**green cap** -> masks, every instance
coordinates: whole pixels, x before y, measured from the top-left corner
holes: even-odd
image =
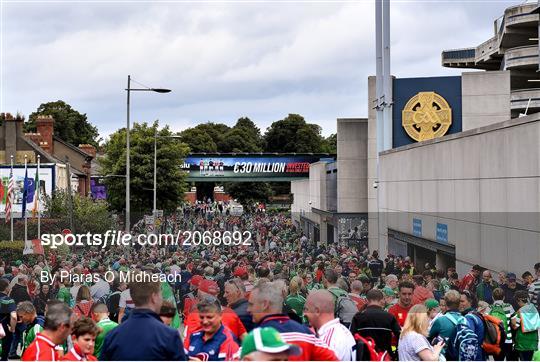
[[[254,328],[243,340],[241,348],[241,358],[244,358],[245,356],[257,351],[269,353],[279,353],[287,351],[289,355],[298,355],[302,353],[299,347],[295,345],[285,343],[277,330],[271,327],[265,327],[263,328]]]
[[[384,287],[382,290],[383,294],[387,296],[395,296],[395,294],[394,290],[389,287]]]
[[[429,311],[429,309],[433,309],[439,307],[439,302],[437,300],[433,299],[427,299],[424,304],[425,304],[426,307]]]

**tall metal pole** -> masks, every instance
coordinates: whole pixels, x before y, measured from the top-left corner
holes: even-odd
[[[127,115],[126,138],[126,212],[125,229],[126,233],[130,233],[130,84],[131,78],[128,74],[127,95]]]
[[[377,149],[377,161],[379,156],[379,152],[383,151],[384,149],[383,139],[384,135],[383,110],[382,106],[383,84],[383,78],[382,80],[383,72],[382,43],[382,0],[376,0],[375,3],[376,29],[376,109]]]
[[[390,0],[383,0],[383,47],[384,51],[383,58],[383,81],[384,103],[384,150],[388,150],[392,148],[392,106],[393,100],[391,86],[390,55]]]
[[[40,224],[41,220],[40,207],[41,200],[40,196],[41,196],[40,190],[40,186],[39,184],[35,185],[35,189],[38,193],[34,196],[38,198],[37,201],[37,212],[38,222],[37,226],[38,238],[39,240],[41,235],[40,232]],[[40,155],[37,155],[37,172],[38,178],[39,180],[40,162]]]
[[[73,234],[74,233],[73,224],[73,201],[72,192],[71,175],[71,171],[70,164],[66,156],[66,164],[67,178],[68,186],[69,206],[69,216],[70,230]]]
[[[28,239],[27,234],[27,215],[26,204],[27,200],[26,196],[27,196],[23,191],[23,201],[22,199],[23,205],[23,209],[25,210],[24,215],[24,238],[25,244]],[[27,156],[25,153],[25,158],[24,162],[25,166],[25,178],[23,188],[27,188]],[[27,190],[25,191],[28,192]]]
[[[154,217],[156,217],[157,207],[157,125],[155,130],[154,145],[154,178],[153,199],[153,213]]]
[[[14,207],[13,209],[14,201],[14,181],[11,190],[10,200],[11,204],[11,208],[10,213],[11,213],[10,218],[10,231],[11,241],[14,241]],[[10,175],[14,180],[13,171],[13,155],[10,156],[11,160],[11,175]]]

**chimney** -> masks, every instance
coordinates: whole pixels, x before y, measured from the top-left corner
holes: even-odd
[[[54,149],[54,143],[53,139],[54,131],[54,120],[52,116],[46,115],[39,115],[36,120],[37,132],[41,135],[41,140],[38,145],[45,150],[45,151],[51,155],[53,155]]]
[[[95,158],[97,153],[96,149],[93,145],[87,144],[80,144],[78,147],[79,149]]]
[[[12,154],[16,161],[17,142],[17,138],[22,138],[22,127],[24,118],[19,115],[19,114],[15,117],[9,113],[2,113],[0,116],[4,121],[5,126],[4,131],[4,137],[6,161]]]

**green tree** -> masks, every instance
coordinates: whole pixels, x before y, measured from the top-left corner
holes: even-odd
[[[234,127],[229,130],[224,136],[222,141],[218,147],[220,152],[262,152],[262,139],[259,128],[248,118],[244,117],[239,119]]]
[[[91,144],[97,147],[99,140],[99,134],[97,128],[88,122],[86,114],[82,114],[75,110],[68,104],[60,100],[46,103],[41,104],[36,111],[30,114],[29,119],[24,125],[24,132],[34,132],[37,130],[36,125],[36,120],[39,115],[49,115],[53,117],[55,122],[54,129],[54,134],[64,141],[71,143],[77,146],[80,144]]]
[[[323,139],[321,135],[321,130],[320,126],[313,124],[308,124],[302,116],[297,114],[289,114],[285,119],[274,122],[268,129],[264,137],[265,143],[265,152],[315,153],[322,152]]]
[[[324,153],[337,154],[337,134],[335,133],[329,136],[323,140],[322,150]]]
[[[205,130],[198,128],[190,128],[181,132],[179,135],[182,142],[189,146],[191,152],[197,153],[198,152],[217,152],[218,148],[216,144],[212,138]]]
[[[46,218],[59,220],[58,223],[66,226],[70,224],[69,220],[71,209],[73,213],[73,233],[85,233],[102,234],[109,230],[114,229],[112,218],[106,202],[85,197],[75,192],[72,193],[71,200],[68,192],[64,190],[56,190],[52,197],[48,197],[45,202],[46,206]]]
[[[135,123],[130,133],[130,142],[131,150],[130,154],[131,200],[131,209],[136,212],[150,211],[153,207],[154,138],[156,130],[159,137],[157,141],[157,208],[169,211],[175,210],[182,201],[187,187],[185,180],[185,175],[180,168],[185,157],[189,151],[188,146],[176,139],[166,137],[173,135],[167,126],[159,130],[157,120],[151,127],[146,123],[139,124]],[[125,208],[125,177],[106,177],[106,175],[126,175],[126,129],[121,129],[111,135],[104,147],[106,155],[100,162],[107,187],[107,197],[112,209],[121,211]]]

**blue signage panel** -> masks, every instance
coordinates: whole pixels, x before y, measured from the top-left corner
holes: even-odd
[[[448,226],[447,224],[437,223],[436,230],[436,240],[440,242],[447,243],[448,243]]]
[[[393,99],[394,103],[392,108],[393,118],[392,136],[394,148],[417,142],[408,135],[402,124],[402,113],[408,101],[420,92],[434,92],[443,97],[446,101],[451,110],[452,123],[446,133],[447,134],[457,133],[462,131],[462,103],[461,80],[461,76],[447,76],[443,77],[407,78],[398,78],[393,80]],[[437,110],[434,105],[434,110]]]
[[[414,218],[413,221],[413,235],[421,237],[422,235],[422,221],[423,220]]]

